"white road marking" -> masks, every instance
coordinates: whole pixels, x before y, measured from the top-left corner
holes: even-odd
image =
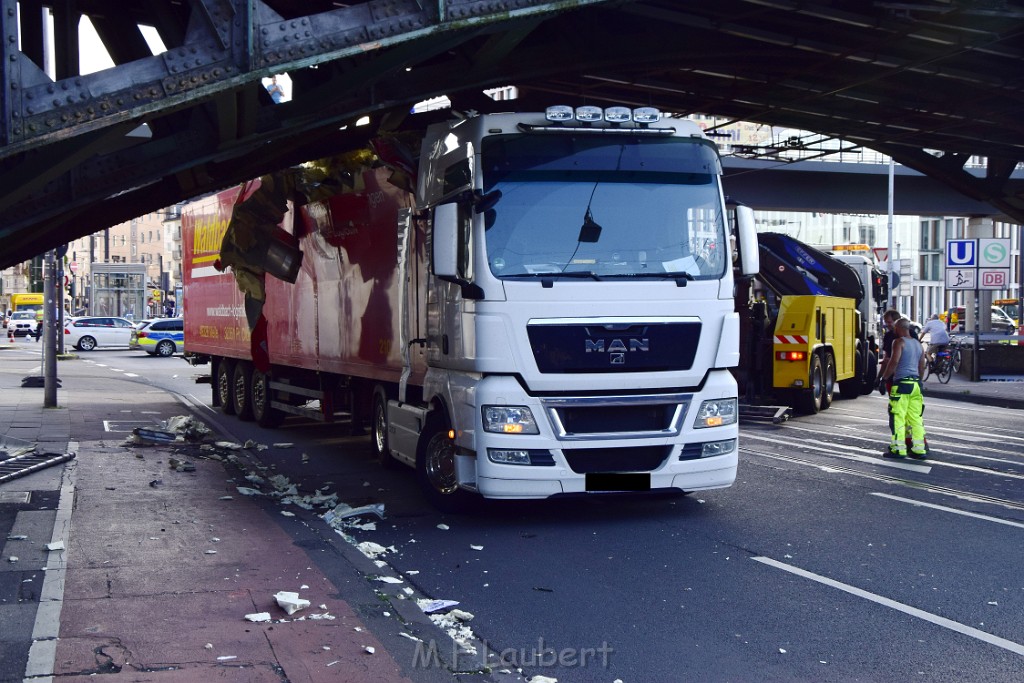
[[[775,444],[780,444],[797,447],[806,450],[822,452],[834,457],[877,465],[879,465],[926,474],[930,473],[931,467],[927,465],[922,465],[896,460],[885,459],[881,457],[856,454],[847,454],[837,453],[836,449],[847,449],[868,452],[876,452],[871,450],[837,444],[828,443],[826,448],[809,445],[805,442],[794,442],[781,439],[776,436],[770,437],[762,437],[751,434],[745,434],[741,438],[745,440],[751,439],[764,441]]]
[[[924,507],[960,515],[1024,529],[1024,523],[1007,520],[939,505],[879,492],[872,492],[870,495],[910,504],[916,506]]]
[[[963,443],[942,443],[943,447],[939,447],[939,441],[932,440],[928,443],[932,453],[946,453],[963,458],[968,458],[1009,465],[1024,465],[1021,460],[1008,460],[1004,458],[994,458],[987,456],[981,456],[971,453],[964,453]],[[815,439],[809,439],[805,442],[814,443],[821,443],[829,446],[852,451],[866,451],[871,454],[875,452],[858,446]],[[991,470],[937,460],[931,460],[933,464],[967,469],[985,474],[1000,474]],[[821,434],[821,429],[809,429],[805,427],[799,427],[785,426],[786,431],[796,431],[814,434]],[[1019,455],[1013,451],[1000,451],[989,447],[975,446],[978,450],[993,453]],[[851,434],[851,438],[858,438],[866,440],[878,440],[876,435],[862,436]],[[740,438],[757,438],[757,435],[749,432],[743,432]],[[1020,476],[1015,474],[1009,474],[1010,478]],[[962,441],[967,439],[958,439]]]
[[[896,601],[797,567],[783,563],[767,557],[752,557],[753,560],[761,563],[848,593],[928,622],[1020,655],[1024,655],[1024,645],[1005,639],[966,625]]]
[[[139,377],[139,375],[134,373],[125,372],[124,376],[127,377]]]

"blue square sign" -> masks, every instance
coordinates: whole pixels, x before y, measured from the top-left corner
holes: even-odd
[[[968,268],[978,268],[977,239],[959,239],[957,240],[947,240],[946,245],[946,267],[959,269]]]

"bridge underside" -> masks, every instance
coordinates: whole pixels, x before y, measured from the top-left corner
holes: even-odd
[[[458,111],[510,108],[481,94],[488,86],[517,85],[522,101],[516,108],[539,108],[553,103],[650,105],[681,114],[702,113],[816,132],[842,140],[845,148],[873,148],[1016,221],[1024,223],[1024,191],[1009,175],[1024,158],[1024,5],[998,0],[831,1],[729,0],[684,3],[677,0],[379,0],[344,2],[305,0],[1,0],[4,41],[0,135],[0,267],[10,266],[52,247],[147,212],[289,165],[349,148],[381,130],[400,126],[414,102],[447,93]],[[84,15],[90,18],[116,67],[82,75],[77,27]],[[742,148],[744,156],[782,160],[814,151],[796,139],[783,146]],[[260,80],[286,71],[293,81],[293,100],[274,106]],[[154,56],[139,25],[153,27],[168,50]],[[963,167],[972,155],[988,157],[988,172],[979,178]],[[43,6],[53,9],[53,49],[48,51]],[[355,128],[356,118],[370,114],[372,125]]]

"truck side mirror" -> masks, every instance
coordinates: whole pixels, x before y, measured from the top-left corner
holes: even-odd
[[[759,250],[753,211],[749,206],[735,205],[737,241],[740,258],[740,274],[744,276],[753,276],[758,274],[760,268],[759,263]]]
[[[443,279],[454,281],[458,279],[458,204],[453,202],[439,205],[434,208],[432,237],[432,261],[433,271],[436,276]]]

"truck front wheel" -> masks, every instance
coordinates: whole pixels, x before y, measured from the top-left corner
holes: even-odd
[[[215,397],[223,413],[227,415],[233,415],[235,410],[232,398],[232,383],[233,363],[227,359],[222,359],[217,362],[214,379],[214,387]]]
[[[473,494],[459,488],[456,467],[456,449],[454,441],[449,435],[450,426],[444,420],[430,419],[421,435],[416,460],[416,473],[422,490],[429,501],[434,507],[444,512],[458,513],[467,511],[474,500]]]

